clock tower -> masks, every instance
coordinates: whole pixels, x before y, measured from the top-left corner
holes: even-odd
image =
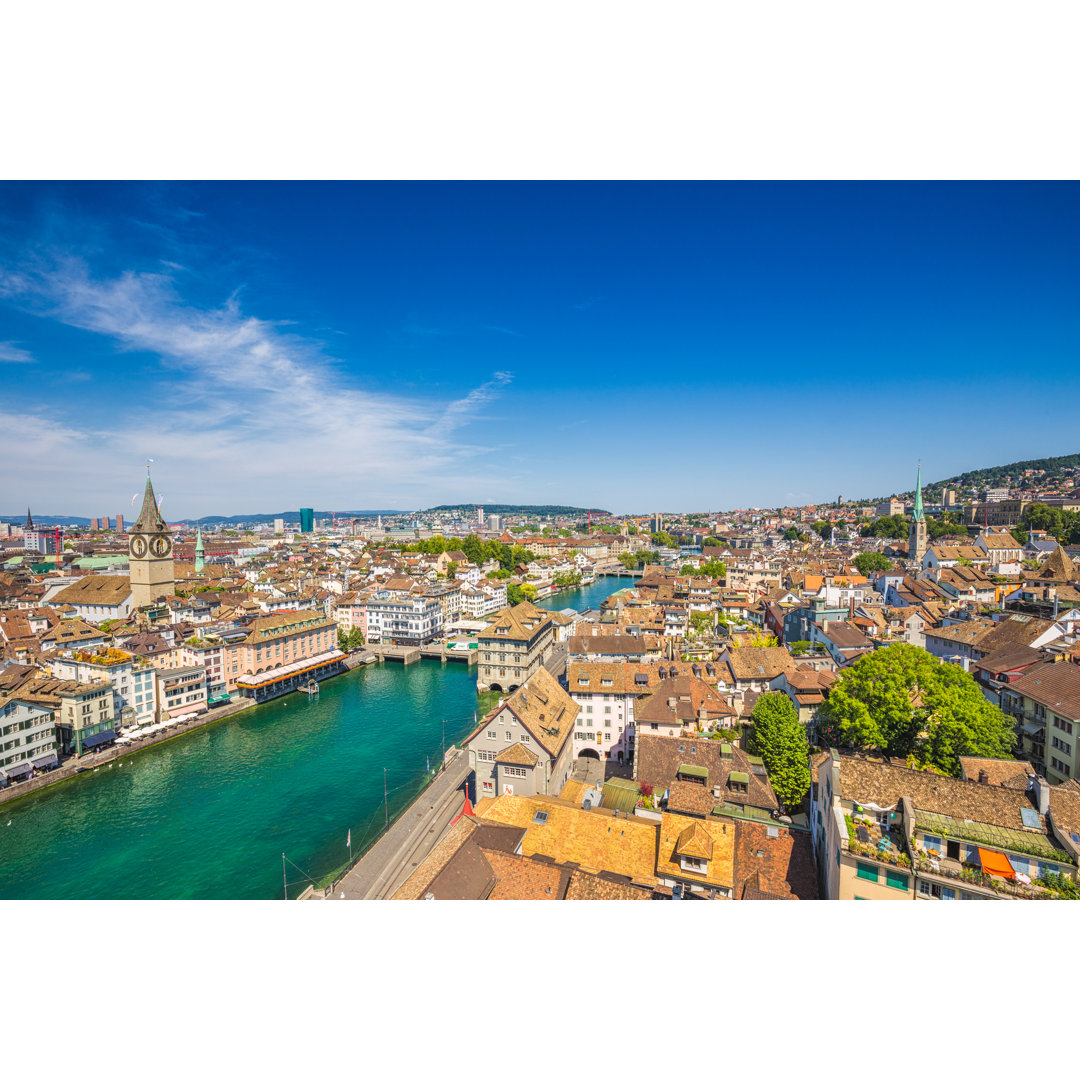
[[[133,608],[143,607],[164,596],[173,596],[175,592],[171,534],[159,510],[148,472],[144,497],[139,517],[130,528],[129,547],[129,572]]]

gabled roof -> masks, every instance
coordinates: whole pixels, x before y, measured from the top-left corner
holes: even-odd
[[[504,763],[531,767],[536,765],[539,760],[538,756],[530,750],[520,741],[512,744],[497,754],[495,760]]]

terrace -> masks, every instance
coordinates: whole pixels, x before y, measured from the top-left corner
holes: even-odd
[[[845,849],[850,853],[894,866],[911,867],[911,859],[905,850],[902,821],[899,811],[884,812],[874,815],[868,810],[860,811],[856,803],[852,813],[844,815],[848,835]]]

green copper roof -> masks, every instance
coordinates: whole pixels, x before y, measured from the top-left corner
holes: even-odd
[[[204,553],[204,547],[201,535],[201,528],[197,528],[197,540],[195,550],[196,553]]]
[[[915,521],[919,521],[924,520],[923,506],[921,488],[921,463],[917,471],[917,481],[915,497],[913,517]]]

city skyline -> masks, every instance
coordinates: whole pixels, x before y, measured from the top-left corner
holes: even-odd
[[[628,512],[794,505],[909,490],[917,456],[942,477],[987,464],[1071,452],[1070,432],[1046,433],[1011,411],[1000,426],[990,404],[979,431],[948,419],[947,404],[970,392],[970,379],[1007,388],[1022,369],[1037,372],[1023,392],[1077,390],[1074,248],[1080,231],[1073,184],[646,183],[66,184],[8,183],[0,189],[0,379],[0,450],[8,467],[4,511],[39,502],[42,514],[122,512],[148,456],[169,518],[270,513],[283,505],[424,508],[444,503],[565,503]],[[850,442],[891,431],[855,454]]]

